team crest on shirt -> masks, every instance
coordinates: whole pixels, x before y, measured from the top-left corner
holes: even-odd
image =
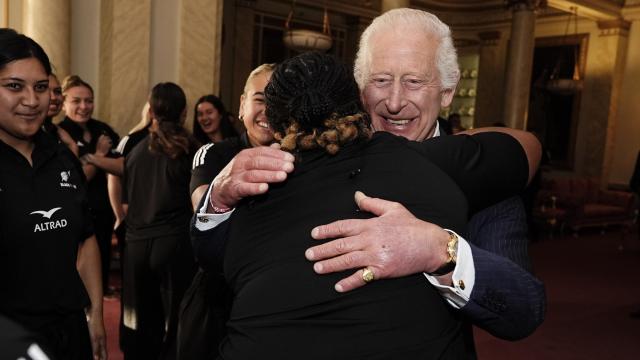
[[[69,170],[67,171],[63,171],[60,173],[61,179],[60,186],[63,187],[71,188],[75,189],[77,188],[75,184],[70,183],[69,180],[71,176],[71,171]]]
[[[63,218],[61,219],[51,219],[58,211],[62,209],[61,207],[56,207],[49,210],[37,210],[30,213],[29,215],[40,215],[45,221],[36,224],[34,228],[34,232],[40,232],[58,229],[61,228],[65,228],[68,224],[67,220]]]

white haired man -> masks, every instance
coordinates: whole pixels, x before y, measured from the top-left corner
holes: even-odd
[[[311,235],[318,240],[335,239],[307,250],[305,256],[314,263],[314,270],[320,274],[354,269],[353,274],[337,283],[336,290],[343,292],[362,286],[373,279],[393,278],[423,272],[434,287],[462,314],[469,324],[477,325],[503,339],[519,339],[528,335],[544,320],[545,298],[543,285],[526,270],[528,264],[526,230],[521,202],[515,199],[486,210],[478,222],[484,230],[470,232],[469,241],[460,238],[457,244],[428,237],[425,230],[429,224],[416,218],[402,205],[381,199],[367,198],[359,203],[361,210],[373,213],[376,217],[364,220],[344,220],[314,228]],[[379,16],[363,33],[355,67],[355,76],[362,93],[362,100],[370,114],[374,130],[390,132],[409,139],[421,141],[441,134],[436,120],[440,109],[451,103],[459,77],[457,58],[449,28],[435,16],[420,10],[396,9]],[[217,209],[231,209],[241,198],[266,192],[270,183],[284,181],[293,167],[293,157],[275,149],[261,148],[240,153],[214,180],[208,210],[211,214]],[[211,235],[196,230],[211,227],[210,215],[198,215],[194,233],[196,239],[211,240]],[[440,248],[443,255],[438,257],[426,249]],[[509,214],[519,215],[514,218],[502,218],[505,208]],[[474,353],[473,342],[468,340],[470,355]],[[227,218],[228,214],[218,215],[217,223]],[[224,233],[224,226],[219,226],[216,233]],[[210,225],[197,224],[203,219]]]

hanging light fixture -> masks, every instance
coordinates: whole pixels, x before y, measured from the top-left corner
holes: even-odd
[[[546,84],[546,89],[551,92],[560,95],[571,95],[581,91],[583,87],[583,80],[581,74],[579,63],[579,46],[574,46],[573,56],[574,54],[574,66],[572,78],[563,78],[559,77],[561,59],[559,59],[555,66],[549,79]],[[567,21],[564,38],[567,39],[570,24],[573,18],[574,22],[574,31],[577,36],[577,7],[570,7],[571,13]]]
[[[304,29],[291,29],[291,23],[294,13],[296,0],[293,0],[290,12],[285,23],[285,31],[283,37],[284,44],[290,49],[300,52],[311,51],[315,51],[324,52],[331,48],[332,42],[329,19],[326,3],[324,5],[323,28],[322,32]]]

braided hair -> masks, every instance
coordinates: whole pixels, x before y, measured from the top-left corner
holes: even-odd
[[[287,151],[312,149],[318,147],[324,148],[330,155],[339,152],[340,146],[360,138],[370,137],[369,119],[363,109],[358,88],[350,69],[332,56],[313,52],[308,52],[282,62],[274,72],[265,90],[266,108],[266,116],[274,133],[274,137],[281,142],[281,148]]]

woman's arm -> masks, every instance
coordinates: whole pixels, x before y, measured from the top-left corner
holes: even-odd
[[[96,153],[97,154],[91,154],[87,156],[87,161],[91,164],[100,169],[110,174],[118,176],[122,176],[123,172],[124,162],[124,157],[116,158],[110,158],[100,154]]]
[[[79,156],[79,150],[78,146],[74,140],[71,137],[67,131],[62,128],[58,126],[56,126],[57,132],[59,137],[63,144],[69,148],[73,154],[77,157]]]
[[[83,242],[79,247],[77,262],[77,266],[78,272],[90,298],[91,304],[88,313],[88,323],[94,359],[107,360],[106,345],[106,337],[103,320],[103,297],[101,273],[101,263],[99,251],[95,235],[92,235]]]
[[[518,141],[522,147],[527,157],[529,166],[529,171],[527,184],[531,181],[537,170],[541,159],[542,149],[540,142],[532,133],[520,130],[502,127],[487,127],[483,128],[478,128],[464,131],[455,135],[472,135],[484,132],[501,132],[510,135]]]

